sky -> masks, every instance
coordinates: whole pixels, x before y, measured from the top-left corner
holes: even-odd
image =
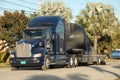
[[[85,9],[87,2],[97,2],[95,3],[102,2],[104,4],[108,4],[112,6],[114,9],[115,14],[116,16],[119,20],[120,22],[120,0],[60,0],[59,1],[63,1],[66,7],[69,7],[71,9],[73,17],[72,21],[73,23],[76,17],[80,12],[82,9]],[[26,14],[28,15],[29,13],[33,13],[37,11],[38,9],[38,0],[0,0],[0,15],[3,15],[4,10],[7,10],[13,12],[16,10],[25,10]],[[40,3],[41,5],[44,4],[45,1],[48,1],[46,0],[40,0]],[[50,0],[53,1],[58,1],[58,0]]]

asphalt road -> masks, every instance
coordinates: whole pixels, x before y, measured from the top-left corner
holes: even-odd
[[[54,68],[46,71],[42,71],[38,68],[21,68],[20,70],[16,71],[11,71],[11,69],[9,68],[0,68],[0,80],[114,80],[118,77],[120,77],[120,60],[115,60],[117,61],[108,62],[107,65],[88,65],[80,66],[76,68]]]

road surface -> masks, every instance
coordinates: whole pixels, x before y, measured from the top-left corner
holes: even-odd
[[[120,77],[120,60],[115,60],[117,61],[108,62],[107,65],[95,65],[81,66],[74,68],[54,68],[46,71],[42,71],[38,68],[26,68],[28,69],[21,68],[20,70],[16,71],[11,71],[11,69],[9,68],[0,68],[0,80],[114,80],[118,77]]]

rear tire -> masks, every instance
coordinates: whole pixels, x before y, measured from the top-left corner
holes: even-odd
[[[101,63],[101,59],[99,57],[97,64],[100,65]]]
[[[72,68],[74,64],[74,60],[72,55],[70,55],[69,58],[67,67],[70,68]]]
[[[78,60],[76,55],[73,55],[73,59],[74,63],[73,62],[73,67],[77,67],[78,65]]]
[[[42,70],[44,71],[50,68],[50,59],[48,55],[46,55],[44,59],[44,62],[42,66],[41,67]]]
[[[106,65],[106,61],[107,62],[105,58],[104,61],[101,62],[102,65]]]

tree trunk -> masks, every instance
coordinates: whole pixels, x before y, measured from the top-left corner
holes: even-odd
[[[98,35],[94,35],[94,51],[93,55],[96,55],[97,53],[97,47]]]

